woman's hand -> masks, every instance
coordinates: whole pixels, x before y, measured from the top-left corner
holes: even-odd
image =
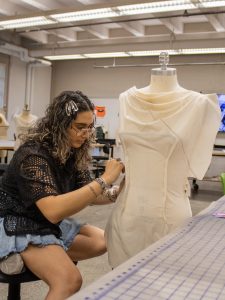
[[[111,184],[118,178],[122,171],[123,173],[125,170],[124,164],[118,159],[111,159],[106,162],[105,171],[101,176],[106,182],[106,183],[110,185]]]

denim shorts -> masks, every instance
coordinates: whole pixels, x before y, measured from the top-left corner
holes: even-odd
[[[23,251],[27,248],[30,243],[39,247],[43,247],[47,245],[58,245],[64,248],[65,251],[67,251],[74,239],[77,234],[79,234],[81,227],[86,224],[77,221],[73,219],[64,219],[59,226],[61,230],[62,234],[60,238],[57,238],[54,234],[44,235],[28,234],[16,236],[17,235],[11,236],[6,235],[3,224],[3,218],[0,218],[0,259],[1,259],[13,253],[19,253]]]

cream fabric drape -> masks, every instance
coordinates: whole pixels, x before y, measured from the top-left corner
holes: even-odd
[[[192,215],[188,195],[188,177],[194,177],[202,179],[211,161],[213,146],[220,122],[220,112],[216,95],[206,95],[183,89],[176,91],[160,93],[142,94],[134,87],[120,95],[120,128],[119,133],[124,152],[126,173],[126,182],[124,188],[119,196],[106,227],[106,236],[110,266],[115,267],[170,232]]]

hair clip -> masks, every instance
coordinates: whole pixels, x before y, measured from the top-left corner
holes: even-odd
[[[67,116],[70,116],[75,114],[76,111],[77,113],[78,109],[77,104],[72,100],[71,100],[65,104],[65,108]]]

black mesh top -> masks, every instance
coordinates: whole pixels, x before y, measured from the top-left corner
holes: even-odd
[[[64,165],[57,163],[55,159],[51,156],[49,152],[40,145],[32,143],[24,143],[15,153],[11,161],[7,170],[2,177],[2,187],[0,190],[0,217],[4,217],[4,226],[5,230],[8,235],[31,234],[38,234],[42,235],[49,234],[53,234],[59,237],[60,233],[59,224],[53,224],[46,219],[35,204],[36,201],[46,196],[63,194],[81,187],[92,180],[90,175],[89,170],[81,171],[75,170],[74,163],[74,155],[70,157]]]

